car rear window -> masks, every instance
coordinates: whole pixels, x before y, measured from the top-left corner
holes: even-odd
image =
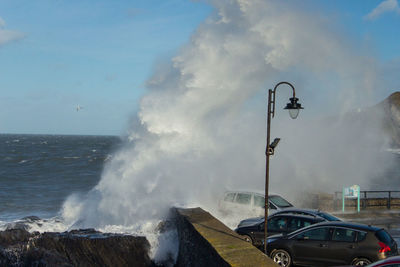
[[[390,245],[393,241],[392,237],[383,229],[380,230],[375,233],[375,235],[379,240],[380,241],[386,244],[386,245]]]

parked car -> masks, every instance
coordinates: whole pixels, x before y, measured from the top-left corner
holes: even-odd
[[[370,264],[368,265],[365,266],[368,267],[400,267],[400,256],[393,256]],[[352,267],[355,265],[343,265],[341,266],[336,266],[339,267]]]
[[[236,213],[244,215],[249,217],[252,216],[263,216],[265,212],[264,209],[265,203],[265,199],[264,194],[256,192],[244,191],[226,191],[223,198],[219,201],[219,208],[222,212],[227,213]],[[270,194],[268,198],[269,202],[269,212],[272,213],[279,210],[290,207],[294,206],[282,197],[278,195],[274,194]]]
[[[369,265],[366,266],[369,267],[400,267],[400,256],[396,256],[392,257],[375,262]]]
[[[329,266],[346,265],[365,266],[373,262],[398,254],[397,249],[397,244],[387,231],[381,228],[359,224],[337,221],[317,223],[286,235],[281,234],[269,237],[267,241],[267,254],[277,263],[281,266],[288,267],[293,265],[318,266]]]
[[[341,219],[337,218],[337,217],[331,214],[320,210],[314,209],[309,209],[299,208],[291,207],[293,208],[289,208],[283,209],[274,213],[274,215],[281,214],[298,214],[303,215],[316,216],[324,218],[327,221],[341,221]]]
[[[325,219],[321,217],[296,214],[274,214],[268,217],[268,224],[267,235],[271,235],[280,233],[284,233],[286,234],[315,223],[325,221]],[[235,231],[239,234],[245,237],[245,240],[251,243],[256,246],[262,246],[264,239],[264,232],[265,226],[264,221],[264,217],[259,217],[257,218],[252,218],[241,221]]]

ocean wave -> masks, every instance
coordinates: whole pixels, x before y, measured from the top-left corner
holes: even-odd
[[[5,221],[0,221],[0,232],[9,229],[23,229],[29,232],[38,232],[42,233],[47,232],[63,232],[68,230],[69,226],[64,223],[63,220],[58,217],[48,218],[50,219],[42,219],[36,216],[28,216],[21,219],[16,220],[7,222]]]

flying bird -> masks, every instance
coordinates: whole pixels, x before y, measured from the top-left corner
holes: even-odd
[[[76,108],[77,113],[80,109],[83,109],[83,107],[79,105],[77,105]]]

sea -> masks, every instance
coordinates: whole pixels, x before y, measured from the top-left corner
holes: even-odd
[[[50,135],[0,134],[0,230],[4,230],[8,226],[22,221],[25,225],[29,225],[28,230],[33,231],[55,231],[62,232],[70,229],[61,220],[62,205],[71,194],[85,194],[98,184],[105,164],[112,159],[114,152],[120,149],[123,143],[122,138],[117,136]],[[163,260],[163,255],[157,255],[157,246],[162,251],[174,251],[176,258],[177,244],[177,233],[167,233],[162,237],[146,235],[152,245],[152,258],[159,257]],[[388,226],[384,225],[394,237],[400,245],[400,225]],[[167,246],[169,250],[163,248]]]
[[[34,216],[44,219],[58,216],[63,203],[72,193],[86,193],[96,185],[100,179],[103,168],[106,162],[110,160],[113,152],[121,145],[121,138],[116,136],[92,136],[70,135],[40,135],[0,134],[0,223],[11,222],[29,216]]]

